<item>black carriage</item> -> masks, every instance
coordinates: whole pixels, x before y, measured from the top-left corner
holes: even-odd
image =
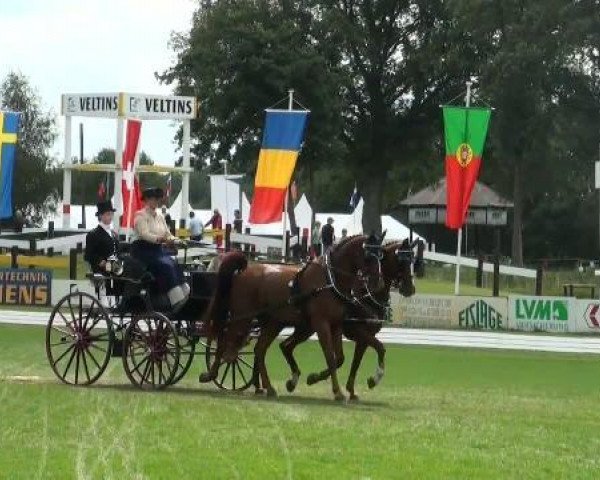
[[[191,288],[190,300],[181,311],[174,313],[170,311],[164,295],[152,277],[137,279],[96,274],[87,274],[94,288],[95,295],[77,290],[76,286],[54,306],[46,328],[46,352],[51,368],[59,379],[65,383],[76,385],[90,385],[96,382],[108,368],[112,357],[120,357],[126,374],[132,384],[143,389],[162,389],[177,383],[186,375],[196,356],[203,355],[208,369],[214,360],[215,346],[206,336],[206,327],[202,320],[216,285],[216,273],[202,271],[197,264],[184,264],[184,273]],[[259,332],[254,328],[247,343],[234,362],[221,364],[215,383],[220,389],[243,390],[251,385],[254,362],[254,345]]]

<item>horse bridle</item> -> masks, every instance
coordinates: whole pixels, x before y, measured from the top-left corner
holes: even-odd
[[[334,272],[337,271],[347,275],[354,275],[333,266],[331,258],[331,249],[325,253],[324,257],[328,283],[336,295],[346,302],[352,305],[358,305],[364,308],[368,307],[362,302],[366,298],[380,305],[374,298],[368,286],[370,276],[364,276],[361,270],[357,273],[359,279],[364,283],[367,294],[360,297],[356,296],[352,287],[350,297],[341,292],[336,283]],[[377,276],[381,279],[381,261],[383,257],[381,245],[375,244],[369,244],[365,243],[363,246],[364,252],[366,257],[373,257],[377,263]]]

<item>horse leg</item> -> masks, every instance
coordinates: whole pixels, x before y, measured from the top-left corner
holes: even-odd
[[[207,372],[202,372],[199,377],[199,383],[207,383],[212,381],[217,378],[218,372],[223,354],[223,343],[222,335],[218,335],[216,341],[217,346],[212,364]]]
[[[334,348],[331,328],[329,322],[320,322],[316,329],[320,344],[328,366],[332,384],[332,390],[336,400],[341,401],[345,400],[345,396],[341,391],[338,380],[336,370],[336,366]]]
[[[293,352],[296,346],[310,338],[311,332],[310,328],[306,326],[296,327],[293,333],[283,341],[280,344],[280,349],[290,368],[292,375],[292,377],[286,381],[286,388],[289,393],[293,392],[297,385],[301,372],[293,354]]]
[[[350,371],[346,385],[346,389],[350,396],[350,400],[358,400],[358,397],[355,393],[354,388],[356,375],[367,347],[367,343],[361,338],[355,338],[355,346],[353,358]]]
[[[385,355],[386,351],[384,346],[382,342],[374,335],[365,335],[367,342],[368,346],[370,346],[376,350],[378,357],[378,365],[375,372],[373,376],[369,377],[367,383],[369,388],[371,389],[378,385],[384,375],[385,361]]]
[[[262,381],[262,385],[266,390],[268,396],[278,396],[275,390],[272,386],[267,372],[265,358],[267,349],[281,331],[281,327],[277,324],[273,323],[262,329],[255,347],[255,368],[257,372],[255,380],[255,387],[257,386],[258,380],[258,373],[260,373],[260,377]],[[257,388],[256,393],[261,393],[261,389]]]
[[[336,370],[342,366],[344,362],[344,358],[342,338],[342,328],[335,330],[333,337],[334,348],[335,354]],[[312,373],[308,375],[307,380],[307,385],[312,385],[319,382],[328,379],[330,374],[329,369],[325,369],[320,372],[316,373]]]

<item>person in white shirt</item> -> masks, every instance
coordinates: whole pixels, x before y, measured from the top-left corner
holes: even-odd
[[[189,214],[190,220],[189,229],[190,227],[190,236],[191,240],[198,241],[202,240],[203,232],[203,226],[201,221],[195,216],[195,212],[191,211]]]
[[[146,188],[142,194],[142,199],[145,205],[143,209],[137,212],[134,219],[135,239],[132,245],[132,255],[137,259],[145,264],[148,269],[155,277],[161,288],[165,290],[174,311],[179,310],[186,302],[190,293],[190,288],[184,279],[182,270],[167,251],[162,246],[173,246],[177,239],[171,234],[163,216],[156,211],[164,195],[162,188]]]

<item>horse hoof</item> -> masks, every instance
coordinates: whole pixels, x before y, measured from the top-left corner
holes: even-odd
[[[309,374],[307,378],[307,385],[313,385],[317,383],[318,383],[319,380],[318,375],[313,373],[314,374]]]
[[[351,393],[349,397],[349,400],[352,401],[357,402],[359,401],[359,397],[356,394],[352,393]]]
[[[255,395],[264,395],[265,391],[261,388],[256,388],[255,393]]]
[[[286,382],[286,388],[289,393],[292,393],[295,389],[297,385],[297,381],[293,381],[292,379],[288,379]]]
[[[199,375],[199,382],[202,383],[207,383],[213,381],[214,377],[212,376],[210,372],[204,372]]]
[[[369,378],[368,379],[367,384],[369,388],[369,389],[373,389],[377,384],[374,379],[375,378],[371,377]]]
[[[335,394],[335,400],[339,402],[345,402],[346,400],[346,398],[344,394],[340,392],[336,393]]]
[[[278,396],[276,390],[272,388],[268,388],[270,389],[267,389],[267,397],[271,398],[275,398]]]

